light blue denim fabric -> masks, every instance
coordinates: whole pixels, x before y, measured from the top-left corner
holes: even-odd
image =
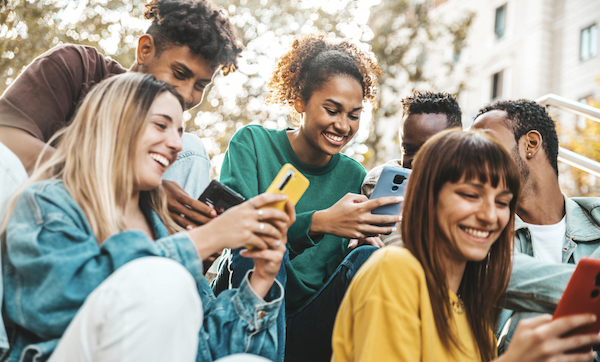
[[[570,198],[565,197],[566,223],[566,230],[562,253],[562,264],[558,264],[547,262],[534,258],[531,234],[525,223],[517,217],[515,228],[516,232],[515,247],[517,252],[513,261],[513,268],[508,288],[502,301],[502,307],[507,309],[502,310],[497,331],[499,335],[508,319],[513,316],[509,331],[504,348],[508,345],[518,323],[521,319],[529,318],[544,313],[553,313],[560,298],[575,268],[575,264],[584,257],[591,257],[600,258],[600,198],[593,197],[587,198]]]
[[[113,234],[99,246],[82,211],[65,189],[62,181],[50,180],[29,186],[20,197],[7,229],[6,248],[2,256],[4,266],[3,270],[5,310],[7,319],[13,323],[15,331],[9,361],[42,361],[46,360],[87,296],[114,271],[129,261],[146,256],[159,256],[171,258],[184,266],[196,280],[204,311],[204,318],[199,340],[197,361],[210,361],[235,353],[251,353],[274,359],[277,347],[277,334],[275,322],[283,297],[283,288],[278,282],[273,285],[265,301],[257,296],[250,288],[247,275],[238,289],[229,290],[215,297],[202,274],[202,263],[186,231],[169,236],[166,229],[153,210],[144,210],[156,237],[156,242],[137,229]]]
[[[188,133],[183,133],[182,138],[183,148],[174,164],[169,167],[163,176],[163,180],[176,181],[193,199],[198,199],[210,182],[210,175],[211,163],[206,151],[201,140],[195,135]]]
[[[0,221],[2,219],[6,205],[18,188],[26,181],[28,176],[24,167],[16,155],[2,143],[0,143]],[[6,331],[3,320],[0,318],[0,350],[8,349],[9,345]],[[2,280],[0,283],[0,297],[2,296],[3,288]],[[0,298],[0,310],[2,307],[2,301]]]

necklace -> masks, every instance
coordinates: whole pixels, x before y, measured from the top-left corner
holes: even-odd
[[[456,297],[458,298],[458,301],[451,300],[451,304],[453,311],[457,313],[458,314],[463,314],[465,306],[464,303],[460,297]]]

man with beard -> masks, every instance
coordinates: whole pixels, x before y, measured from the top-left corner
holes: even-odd
[[[518,201],[515,228],[515,242],[516,254],[513,261],[513,269],[504,307],[515,310],[503,310],[499,322],[498,332],[506,335],[499,348],[499,354],[505,349],[519,320],[534,315],[518,311],[552,312],[556,305],[577,263],[584,257],[600,257],[600,198],[585,197],[569,198],[562,194],[558,182],[558,139],[554,122],[543,107],[530,100],[501,101],[483,108],[475,118],[472,128],[485,130],[497,138],[512,155],[521,176],[522,191]]]

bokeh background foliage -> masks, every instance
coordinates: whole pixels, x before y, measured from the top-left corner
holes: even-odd
[[[280,128],[290,125],[286,115],[289,110],[276,106],[265,106],[264,99],[266,94],[265,86],[276,58],[284,52],[295,35],[318,31],[349,38],[375,53],[381,64],[384,74],[380,79],[379,109],[364,115],[359,133],[344,152],[361,162],[367,169],[397,153],[397,144],[386,145],[379,141],[384,134],[397,132],[397,121],[401,115],[399,100],[413,89],[437,89],[440,80],[429,77],[426,70],[429,66],[444,67],[448,76],[455,71],[453,58],[460,54],[474,16],[469,13],[448,23],[430,16],[434,1],[424,0],[326,0],[214,0],[216,4],[228,12],[236,28],[239,39],[246,46],[238,71],[225,77],[218,76],[201,105],[186,115],[186,129],[201,137],[217,164],[234,132],[245,124],[254,123]],[[126,67],[130,67],[134,60],[135,41],[148,25],[142,18],[145,1],[84,0],[78,1],[52,0],[31,1],[27,0],[0,0],[0,94],[8,87],[29,62],[53,46],[64,43],[74,43],[94,46]],[[443,47],[454,51],[447,58],[435,52]],[[443,89],[459,96],[463,86],[459,83],[455,89]]]

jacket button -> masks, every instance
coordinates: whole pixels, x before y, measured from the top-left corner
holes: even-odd
[[[563,246],[563,251],[565,252],[569,251],[569,249],[566,245],[564,248]]]
[[[258,317],[259,319],[263,319],[265,317],[266,313],[264,310],[260,310],[258,313]]]

